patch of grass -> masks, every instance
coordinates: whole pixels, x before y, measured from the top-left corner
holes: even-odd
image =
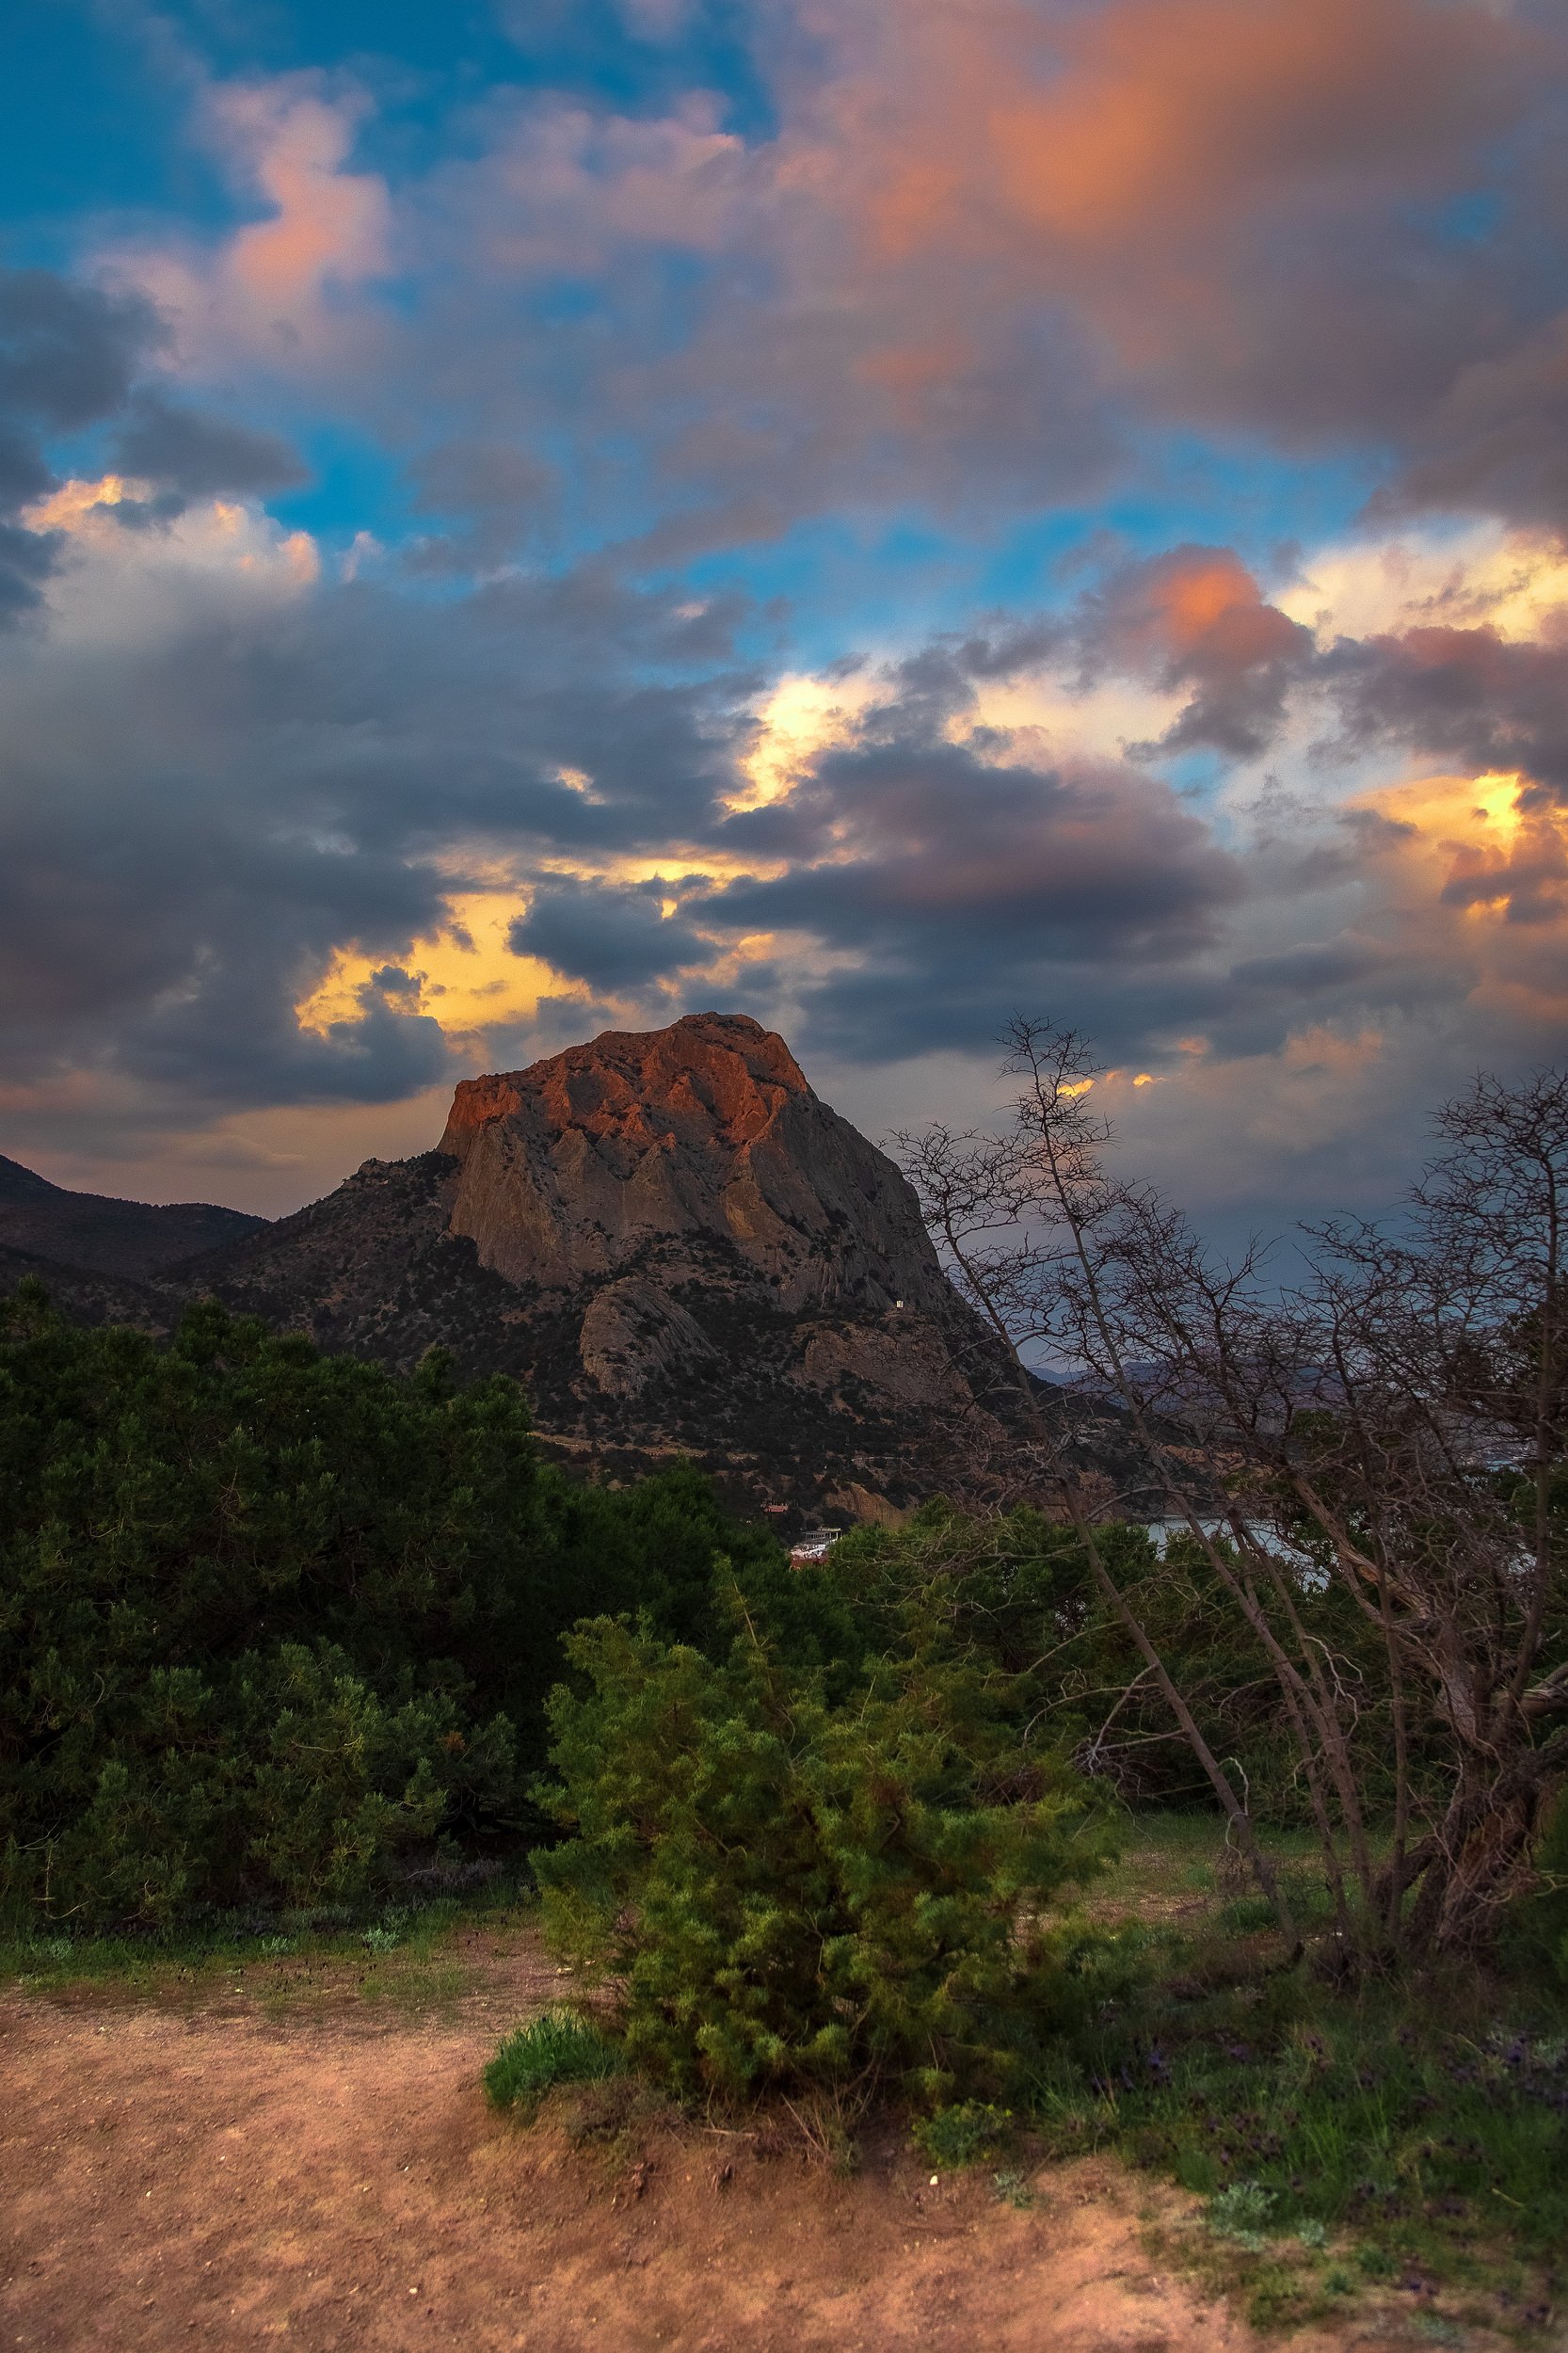
[[[1512,2327],[1538,2320],[1568,2268],[1568,2004],[1549,1977],[1457,1968],[1416,1982],[1339,1988],[1306,1965],[1285,1969],[1250,1897],[1221,1890],[1175,1922],[1168,1907],[1174,1867],[1196,1872],[1199,1842],[1185,1829],[1146,1838],[1140,1823],[1108,1897],[1126,1924],[1086,1938],[1070,1957],[1078,2015],[1036,2071],[1026,2103],[1052,2154],[1110,2146],[1204,2199],[1205,2242],[1269,2325],[1353,2289],[1352,2271],[1400,2301],[1450,2287],[1479,2291]],[[1321,1916],[1321,1889],[1302,1909]]]
[[[1096,1885],[1085,1906],[1086,1917],[1108,1924],[1140,1923],[1154,1926],[1218,1915],[1229,1898],[1245,1906],[1256,1902],[1250,1880],[1238,1873],[1234,1851],[1226,1847],[1224,1821],[1213,1812],[1182,1813],[1172,1811],[1135,1816],[1125,1824],[1118,1862]],[[1294,1882],[1309,1868],[1313,1852],[1312,1835],[1299,1830],[1275,1830],[1266,1840],[1275,1864]]]
[[[573,2011],[559,2009],[547,2012],[504,2040],[484,2071],[485,2089],[492,2106],[532,2114],[547,2092],[560,2085],[591,2083],[621,2073],[624,2063],[619,2048],[591,2022]]]
[[[450,2001],[471,1982],[472,1971],[453,1951],[466,1932],[508,1925],[531,1906],[515,1884],[492,1884],[467,1896],[389,1905],[369,1915],[336,1907],[284,1913],[216,1915],[170,1934],[70,1936],[62,1932],[0,1935],[0,1982],[32,1993],[66,1998],[86,1993],[161,1998],[200,1995],[220,1990],[258,1996],[272,2012],[335,1992],[371,2000],[390,1997],[417,2008]]]

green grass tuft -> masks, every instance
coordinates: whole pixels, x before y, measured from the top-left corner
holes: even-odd
[[[547,2092],[557,2085],[595,2082],[624,2072],[621,2050],[592,2023],[568,2010],[555,2009],[513,2033],[503,2042],[484,2072],[485,2091],[493,2106],[531,2113]]]

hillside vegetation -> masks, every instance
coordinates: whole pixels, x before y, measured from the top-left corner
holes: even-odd
[[[545,1758],[545,1697],[563,1671],[562,1636],[584,1612],[638,1610],[667,1638],[701,1640],[712,1619],[715,1558],[722,1548],[792,1631],[804,1597],[771,1538],[727,1523],[706,1481],[678,1466],[624,1494],[571,1483],[538,1460],[521,1391],[503,1376],[458,1388],[439,1355],[401,1378],[205,1305],[188,1311],[168,1347],[123,1326],[83,1331],[56,1316],[35,1284],[0,1307],[0,1869],[10,1912],[67,1926],[165,1929],[214,1911],[367,1902],[413,1873],[427,1885],[462,1884],[541,1834],[528,1786]]]

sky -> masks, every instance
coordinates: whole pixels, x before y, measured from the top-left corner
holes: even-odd
[[[1123,1161],[1226,1232],[1385,1205],[1422,1158],[1431,1112],[1480,1068],[1521,1074],[1568,1051],[1568,18],[1555,0],[9,0],[0,47],[0,1150],[72,1187],[286,1212],[373,1156],[427,1149],[458,1078],[712,1007],[780,1028],[819,1092],[870,1133],[995,1114],[999,1030],[1018,1012],[1090,1032]]]

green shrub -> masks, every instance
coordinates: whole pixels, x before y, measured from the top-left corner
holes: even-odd
[[[914,2129],[915,2143],[929,2164],[947,2170],[995,2162],[1011,2136],[1012,2113],[987,2102],[969,2101],[937,2108],[930,2115],[918,2121]]]
[[[1208,2225],[1217,2235],[1233,2240],[1245,2249],[1257,2252],[1263,2248],[1270,2216],[1276,2202],[1274,2192],[1254,2180],[1240,2180],[1226,2185],[1207,2201]]]
[[[1094,1801],[1064,1762],[1043,1747],[1024,1764],[984,1675],[918,1655],[876,1662],[861,1688],[834,1702],[820,1676],[788,1673],[735,1600],[741,1630],[719,1659],[606,1619],[581,1629],[566,1647],[584,1682],[552,1701],[557,1784],[540,1796],[573,1838],[536,1857],[548,1935],[589,1977],[616,1980],[629,2060],[675,2091],[742,2095],[779,2082],[835,2086],[893,2079],[926,2105],[1003,2086],[1048,2009],[1055,1970],[1038,1911],[1065,1880],[1089,1876],[1101,1853]]]
[[[483,2073],[488,2098],[497,2108],[531,2111],[554,2086],[598,2081],[622,2073],[624,2062],[618,2047],[589,2021],[570,2010],[555,2009],[513,2033],[502,2043]]]

